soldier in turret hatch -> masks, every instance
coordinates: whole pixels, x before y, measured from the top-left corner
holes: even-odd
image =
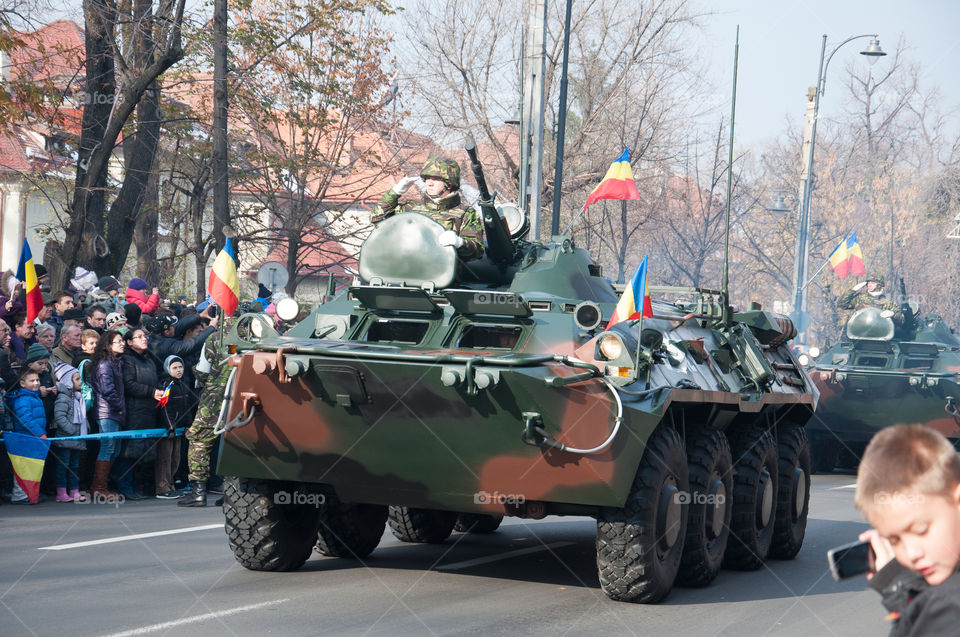
[[[872,272],[864,281],[856,285],[849,291],[841,296],[837,303],[837,308],[848,311],[841,317],[843,326],[848,318],[855,312],[866,307],[876,307],[890,313],[889,316],[898,328],[904,325],[904,315],[900,306],[884,293],[884,279],[882,275]]]
[[[480,258],[484,253],[482,220],[473,208],[462,205],[460,189],[460,166],[456,161],[432,156],[419,172],[425,184],[425,194],[420,202],[399,203],[400,198],[417,180],[416,176],[404,177],[384,195],[371,217],[372,223],[378,223],[397,213],[408,212],[418,212],[433,219],[447,229],[439,237],[439,245],[455,247],[460,260],[467,261]]]

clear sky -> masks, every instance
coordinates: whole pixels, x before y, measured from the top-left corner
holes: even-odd
[[[738,146],[749,145],[777,136],[785,130],[787,116],[799,131],[802,124],[808,86],[816,84],[822,34],[828,34],[826,55],[847,37],[869,33],[878,33],[882,47],[890,55],[903,37],[907,58],[921,64],[923,88],[940,87],[945,107],[957,107],[960,103],[960,0],[950,0],[700,0],[699,7],[715,14],[704,18],[704,52],[711,56],[710,64],[719,105],[726,104],[724,112],[728,114],[736,27],[740,24],[740,42],[737,99],[736,136]],[[821,118],[840,114],[845,96],[843,78],[850,63],[867,65],[867,57],[857,54],[869,44],[869,38],[845,44],[833,58],[827,73],[825,94],[820,103]],[[880,58],[876,65],[880,68],[888,58]]]

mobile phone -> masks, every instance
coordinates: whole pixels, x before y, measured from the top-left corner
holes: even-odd
[[[871,572],[875,570],[876,557],[870,542],[857,541],[837,547],[828,551],[827,556],[832,575],[838,581]]]

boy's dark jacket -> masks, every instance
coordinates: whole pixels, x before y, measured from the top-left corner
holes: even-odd
[[[938,586],[930,586],[921,575],[892,560],[870,580],[869,584],[883,596],[883,605],[890,611],[900,616],[893,621],[890,636],[932,636],[955,635],[960,629],[960,572],[956,572]]]
[[[158,385],[158,389],[165,390],[172,381],[170,396],[166,405],[161,409],[160,426],[169,429],[175,429],[179,427],[187,427],[191,424],[189,420],[192,409],[196,402],[196,396],[189,389],[187,384],[183,378],[177,380],[165,374],[162,381]]]

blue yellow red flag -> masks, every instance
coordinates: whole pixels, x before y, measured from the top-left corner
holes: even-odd
[[[37,503],[44,465],[51,442],[48,438],[8,431],[3,433],[3,438],[12,466],[16,482],[27,495],[30,502]]]
[[[610,166],[603,179],[587,198],[584,208],[601,199],[635,200],[640,197],[633,177],[628,146],[622,153]]]
[[[653,316],[652,305],[649,293],[649,287],[647,279],[647,255],[645,255],[633,276],[629,284],[625,289],[607,325],[607,330],[619,322],[639,318],[649,318]]]
[[[172,380],[167,386],[163,392],[158,402],[157,407],[160,408],[164,407],[168,403],[172,388],[173,382]]]
[[[863,255],[858,240],[856,231],[854,230],[843,238],[828,258],[830,266],[841,280],[850,275],[863,275],[866,273],[863,261]]]
[[[19,281],[23,283],[26,294],[26,318],[28,323],[33,321],[38,315],[43,306],[43,298],[39,285],[35,267],[30,249],[27,240],[24,239],[16,276]]]
[[[215,260],[209,276],[208,293],[215,303],[223,308],[226,316],[231,316],[237,308],[239,303],[239,283],[237,263],[232,239],[227,237],[223,249],[219,252]]]

